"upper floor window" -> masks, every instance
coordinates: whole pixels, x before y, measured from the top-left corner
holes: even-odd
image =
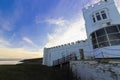
[[[96,17],[98,21],[101,20],[101,17],[99,12],[97,12],[96,15]]]
[[[105,19],[109,19],[108,18],[107,10],[105,9],[103,10],[98,11],[94,13],[93,12],[92,18],[92,20],[95,24],[95,22],[100,21]]]
[[[105,11],[101,11],[101,14],[103,19],[107,19],[107,16]]]
[[[96,16],[92,15],[93,22],[95,23],[96,22],[95,17]]]

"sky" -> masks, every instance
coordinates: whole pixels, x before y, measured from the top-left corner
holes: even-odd
[[[97,2],[101,0],[0,0],[0,58],[38,58],[43,56],[43,51],[44,47],[50,47],[54,46],[68,43],[73,42],[80,40],[85,40],[86,38],[85,23],[83,18],[82,9],[84,7]],[[118,1],[120,0],[116,0]]]

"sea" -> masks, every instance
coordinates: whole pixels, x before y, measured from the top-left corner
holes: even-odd
[[[0,59],[0,65],[14,65],[22,63],[23,62],[19,62],[24,59]]]

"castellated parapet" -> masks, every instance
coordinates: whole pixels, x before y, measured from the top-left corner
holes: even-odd
[[[69,43],[56,46],[52,47],[47,48],[49,49],[55,49],[60,48],[67,47],[75,45],[80,44],[85,42],[85,40],[80,40],[82,41],[78,41]]]
[[[83,11],[84,12],[90,10],[94,8],[96,8],[100,7],[100,5],[104,6],[114,3],[114,1],[112,0],[102,0],[98,2],[98,3],[87,6],[82,9]]]

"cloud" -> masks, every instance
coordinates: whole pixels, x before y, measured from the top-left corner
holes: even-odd
[[[53,24],[63,26],[67,21],[62,18],[57,18],[59,19],[47,19],[46,22],[50,24]]]
[[[22,48],[0,48],[0,58],[18,58],[22,59],[33,58],[39,58],[43,56],[41,53],[42,53],[41,50],[37,52],[33,52],[27,51]]]
[[[23,37],[23,40],[31,44],[35,44],[31,41],[33,40],[31,40],[27,37]]]
[[[52,34],[48,34],[48,40],[49,38],[47,45],[46,43],[46,47],[50,47],[54,46],[68,43],[77,41],[78,40],[83,40],[87,38],[86,35],[84,21],[82,16],[81,18],[82,14],[78,16],[74,19],[68,21],[67,20],[68,24],[61,27],[62,26],[57,27]]]
[[[113,0],[115,1],[115,5],[116,5],[119,12],[120,14],[120,0]]]
[[[0,17],[0,25],[1,29],[7,31],[11,31],[12,30],[14,26],[13,22],[9,20],[2,17]]]
[[[32,41],[33,40],[31,40],[27,37],[23,37],[23,40],[28,43],[31,44],[30,47],[27,47],[27,50],[25,46],[28,46],[25,44],[23,45],[19,48],[14,47],[16,48],[12,48],[9,46],[13,45],[5,39],[4,38],[0,38],[0,58],[18,58],[22,59],[35,58],[39,58],[43,56],[42,52],[43,54],[43,49],[39,49],[37,48],[39,50],[35,51],[31,51],[31,45],[35,47],[33,48],[36,48],[36,46]]]
[[[27,37],[23,37],[22,39],[24,39],[22,40],[32,45],[33,47],[38,48],[38,47],[31,39]]]
[[[11,45],[8,41],[1,37],[0,40],[0,47],[9,47]]]
[[[36,17],[36,22],[37,24],[42,23],[46,23],[52,25],[62,26],[66,23],[68,22],[64,19],[62,18],[64,17],[54,18],[48,18],[44,20],[39,19],[39,17]]]

